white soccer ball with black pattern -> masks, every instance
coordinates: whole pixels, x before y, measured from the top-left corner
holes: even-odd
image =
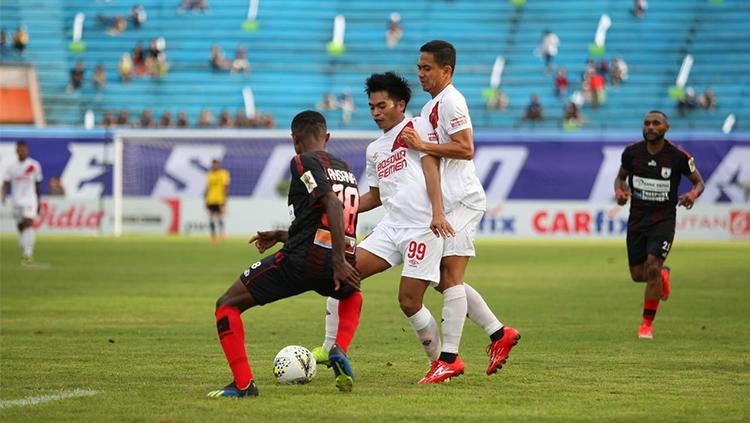
[[[316,361],[310,351],[304,347],[293,345],[284,347],[275,357],[273,367],[273,372],[277,379],[282,384],[304,384],[309,382],[316,376]]]

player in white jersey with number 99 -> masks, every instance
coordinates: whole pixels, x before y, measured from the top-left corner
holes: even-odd
[[[452,77],[456,64],[456,49],[447,41],[433,40],[422,46],[417,69],[423,90],[429,92],[432,98],[422,109],[421,116],[429,121],[437,137],[437,143],[427,142],[414,131],[406,130],[404,140],[410,148],[431,155],[443,158],[442,185],[446,217],[456,232],[456,236],[445,240],[441,269],[441,279],[437,289],[444,295],[442,352],[420,383],[437,383],[464,372],[464,366],[457,353],[466,316],[483,328],[490,337],[491,343],[487,348],[489,363],[486,371],[487,375],[494,374],[505,362],[510,351],[521,337],[516,329],[504,326],[492,312],[478,292],[464,282],[464,274],[470,257],[475,256],[474,239],[477,226],[486,208],[486,201],[483,188],[476,174],[473,161],[474,149],[472,125],[465,99],[452,84]]]
[[[29,156],[28,144],[20,140],[16,145],[18,161],[10,164],[3,175],[2,194],[2,203],[6,204],[9,188],[11,188],[13,216],[17,224],[19,236],[19,242],[23,256],[22,264],[30,264],[32,260],[35,241],[35,232],[33,226],[33,222],[38,216],[40,201],[40,185],[42,178],[42,170],[40,164]]]

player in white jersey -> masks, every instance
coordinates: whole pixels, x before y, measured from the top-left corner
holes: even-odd
[[[399,292],[399,302],[402,310],[408,318],[428,355],[436,357],[440,351],[438,326],[428,309],[423,304],[423,295],[429,285],[437,286],[440,279],[440,264],[443,248],[443,239],[455,234],[444,216],[442,201],[439,164],[440,159],[407,148],[402,140],[404,131],[409,127],[428,140],[432,131],[428,122],[421,118],[404,118],[404,111],[412,94],[407,81],[392,72],[382,74],[374,74],[365,82],[373,121],[384,131],[383,135],[368,145],[366,155],[366,172],[370,190],[360,197],[358,212],[362,213],[382,205],[386,213],[373,231],[357,248],[357,266],[362,279],[403,263]],[[326,337],[323,346],[313,350],[316,360],[323,363],[327,360],[327,353],[334,344],[339,323],[338,301],[330,297],[327,304]],[[438,342],[430,344],[430,340],[435,338]]]
[[[451,83],[456,61],[456,50],[449,42],[434,40],[422,45],[418,66],[418,74],[423,90],[429,92],[432,98],[422,109],[421,115],[429,121],[437,137],[437,143],[431,142],[415,131],[405,130],[404,140],[411,149],[443,158],[442,183],[446,215],[457,236],[445,240],[441,271],[441,279],[437,289],[444,297],[443,325],[443,351],[422,381],[436,383],[463,372],[464,366],[457,354],[465,316],[482,327],[490,337],[491,343],[487,348],[490,362],[486,371],[487,375],[495,374],[505,362],[511,350],[521,337],[516,329],[504,326],[491,311],[479,293],[463,281],[469,257],[475,256],[474,239],[477,226],[486,208],[486,200],[483,188],[476,174],[473,161],[474,149],[472,125],[465,99]],[[446,320],[446,315],[460,317]]]
[[[2,194],[2,203],[6,204],[9,187],[11,188],[13,214],[19,233],[19,243],[22,250],[23,264],[30,264],[32,260],[35,241],[35,231],[33,227],[33,222],[38,216],[40,201],[40,185],[42,178],[42,170],[40,164],[29,156],[28,144],[20,140],[16,145],[16,150],[18,157],[18,161],[10,164],[3,175]]]

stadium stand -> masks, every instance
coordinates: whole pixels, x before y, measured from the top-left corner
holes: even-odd
[[[565,102],[553,95],[553,73],[545,74],[542,60],[533,53],[544,29],[552,29],[561,39],[560,49],[554,63],[565,68],[574,87],[584,69],[600,14],[607,13],[614,21],[606,41],[606,59],[621,55],[629,65],[629,80],[619,87],[607,87],[607,102],[598,109],[583,107],[587,129],[637,128],[644,110],[658,108],[674,115],[673,124],[685,129],[718,129],[730,111],[736,114],[739,127],[750,122],[750,52],[745,45],[750,36],[750,1],[728,0],[715,4],[706,0],[651,1],[643,20],[631,16],[632,1],[530,0],[521,8],[499,0],[447,1],[432,0],[361,2],[338,0],[323,2],[303,0],[260,1],[258,32],[242,31],[248,2],[239,0],[212,1],[208,14],[177,14],[178,1],[140,0],[149,17],[142,29],[127,28],[123,33],[112,37],[96,19],[96,14],[127,16],[133,3],[97,2],[91,0],[39,1],[5,0],[0,3],[0,24],[10,36],[19,24],[27,25],[31,40],[23,57],[4,50],[3,62],[31,62],[37,67],[48,125],[81,125],[86,110],[94,110],[98,122],[105,111],[128,110],[133,118],[149,107],[158,118],[164,110],[187,112],[193,125],[202,109],[207,108],[217,117],[223,109],[233,114],[243,106],[242,87],[251,86],[259,112],[271,112],[282,127],[301,109],[313,108],[325,92],[339,93],[350,89],[357,105],[349,129],[372,129],[365,95],[360,95],[364,78],[371,73],[394,69],[409,77],[417,94],[409,110],[416,114],[427,98],[416,83],[415,66],[419,45],[435,37],[453,42],[459,51],[455,84],[467,98],[476,128],[533,128],[520,120],[532,93],[540,95],[547,119],[532,127],[544,129],[560,128]],[[157,37],[165,37],[170,72],[162,78],[140,77],[127,84],[120,83],[116,66],[123,52]],[[696,110],[683,117],[677,117],[675,100],[667,95],[686,53],[694,55],[695,63],[687,85],[699,93],[712,87],[718,99],[718,108],[711,112]],[[238,43],[246,44],[253,72],[247,77],[212,71],[208,59],[212,44],[220,45],[231,60]],[[486,110],[482,92],[488,87],[491,68],[498,54],[507,59],[501,88],[511,100],[507,111]],[[337,58],[327,54],[325,46],[331,38],[333,18],[337,13],[347,16],[346,52]],[[88,48],[82,54],[67,51],[73,19],[77,12],[86,13],[83,38]],[[384,34],[390,12],[400,12],[405,33],[396,48],[387,49]],[[82,90],[66,92],[70,70],[80,58],[86,63],[86,79]],[[97,63],[105,65],[109,82],[104,90],[96,92],[90,79]],[[342,127],[340,111],[326,112],[332,127]]]

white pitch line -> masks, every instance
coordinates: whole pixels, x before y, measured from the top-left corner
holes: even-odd
[[[92,396],[98,394],[98,391],[81,389],[77,389],[70,392],[63,392],[56,394],[45,395],[34,397],[29,397],[17,400],[8,400],[0,401],[0,409],[2,409],[17,406],[29,406],[36,405],[41,403],[65,399],[79,397]]]

